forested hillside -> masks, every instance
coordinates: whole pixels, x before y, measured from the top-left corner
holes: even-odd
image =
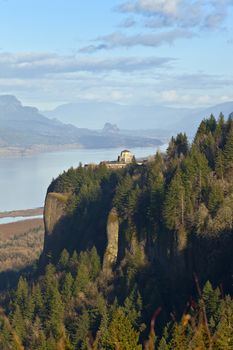
[[[106,165],[72,168],[53,180],[48,189],[45,206],[45,244],[37,273],[29,279],[21,278],[16,291],[2,295],[2,312],[0,318],[0,349],[51,350],[59,349],[132,350],[138,349],[181,350],[192,349],[233,350],[233,308],[232,293],[233,263],[232,255],[233,249],[233,119],[225,120],[222,114],[217,120],[212,116],[200,124],[192,144],[189,144],[185,134],[179,134],[171,140],[166,154],[157,153],[153,160],[142,165],[132,164],[121,170],[109,170]]]

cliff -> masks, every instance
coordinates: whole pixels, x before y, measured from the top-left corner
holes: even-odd
[[[45,242],[43,256],[50,257],[56,263],[64,247],[70,253],[90,250],[95,247],[101,260],[104,274],[114,277],[127,275],[128,280],[138,278],[146,271],[156,278],[169,280],[171,291],[178,295],[179,291],[174,289],[178,280],[181,290],[192,289],[192,277],[194,272],[198,274],[200,281],[212,280],[215,284],[221,281],[229,282],[232,266],[226,263],[231,260],[233,242],[232,230],[233,206],[232,178],[233,172],[233,150],[232,139],[233,121],[216,121],[212,119],[203,122],[197,133],[193,146],[189,146],[186,135],[180,134],[171,141],[166,155],[157,154],[152,160],[142,165],[130,164],[122,169],[109,169],[103,164],[94,168],[81,166],[76,169],[71,168],[53,181],[49,187],[45,205]],[[214,139],[217,146],[210,148]],[[208,136],[212,141],[205,140]]]
[[[55,193],[48,193],[45,200],[44,211],[44,222],[45,232],[44,243],[44,247],[42,255],[44,260],[46,261],[46,255],[48,258],[48,255],[54,253],[55,247],[58,247],[60,244],[62,234],[65,228],[63,220],[64,220],[66,213],[66,205],[68,198],[68,194],[64,194],[53,192]]]
[[[116,209],[114,207],[110,212],[108,217],[107,226],[107,244],[104,256],[103,265],[103,272],[106,274],[111,274],[112,270],[113,267],[117,260],[118,252],[119,230],[119,221]]]

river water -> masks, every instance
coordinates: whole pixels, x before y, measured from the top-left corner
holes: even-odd
[[[82,164],[91,163],[98,163],[104,160],[116,160],[122,149],[111,149],[89,149],[69,150],[60,152],[37,154],[37,155],[12,158],[4,158],[0,159],[0,212],[23,209],[35,208],[43,206],[46,191],[52,179],[57,177],[58,175],[72,166],[77,167],[81,161]],[[146,147],[148,148],[135,148],[130,151],[138,158],[156,154],[156,148]],[[166,149],[167,145],[160,147],[161,152]]]

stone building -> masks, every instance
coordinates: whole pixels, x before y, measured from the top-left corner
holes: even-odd
[[[132,162],[134,159],[134,155],[128,150],[123,150],[118,158],[118,162],[121,163],[128,164],[132,163]]]

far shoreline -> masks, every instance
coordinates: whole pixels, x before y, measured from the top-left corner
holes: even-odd
[[[83,147],[78,144],[51,145],[46,145],[40,144],[34,145],[30,147],[0,147],[0,159],[15,158],[29,157],[42,154],[49,153],[57,153],[65,151],[86,150],[99,150],[108,148],[113,149],[123,148],[128,148],[132,149],[137,148],[149,148],[153,147],[157,148],[164,147],[168,143],[160,141],[158,145],[153,144],[147,144],[142,146],[132,145],[131,147],[123,145],[118,145],[114,147],[94,147],[96,148],[88,147]]]
[[[43,207],[40,207],[31,209],[16,210],[0,212],[0,219],[2,218],[13,217],[11,218],[18,217],[32,217],[40,215],[43,215],[43,211],[44,209]]]
[[[45,153],[62,152],[60,151],[74,150],[83,149],[77,144],[53,145],[47,145],[40,144],[29,147],[0,147],[0,158],[13,158],[18,157],[16,158],[23,157],[32,156]]]

